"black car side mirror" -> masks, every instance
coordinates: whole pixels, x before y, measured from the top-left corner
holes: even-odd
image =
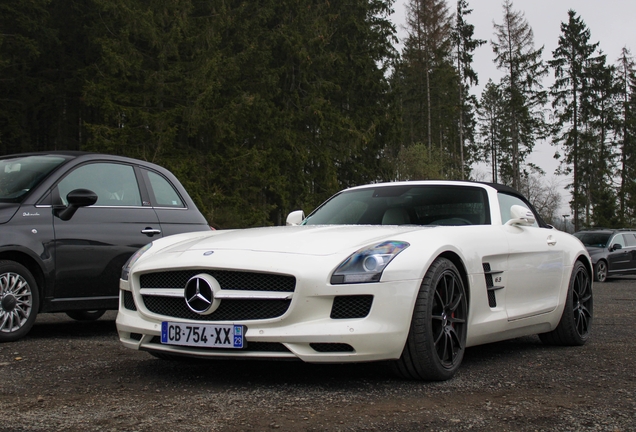
[[[622,249],[622,245],[620,244],[615,244],[610,247],[610,251],[614,251],[617,250]]]
[[[96,193],[87,189],[75,189],[67,194],[67,198],[68,206],[55,210],[55,215],[59,218],[64,221],[70,220],[78,208],[92,205],[96,203],[98,198]]]

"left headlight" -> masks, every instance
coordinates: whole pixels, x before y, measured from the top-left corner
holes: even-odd
[[[127,281],[129,277],[129,273],[130,269],[135,262],[147,251],[152,247],[153,243],[152,242],[147,244],[135,252],[127,261],[122,268],[121,279]]]
[[[401,241],[388,241],[360,249],[346,259],[334,272],[331,277],[331,284],[340,284],[359,283],[376,282],[380,280],[382,273],[386,267],[398,254],[409,246],[409,243]]]

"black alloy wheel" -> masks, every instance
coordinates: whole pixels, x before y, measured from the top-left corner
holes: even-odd
[[[396,373],[404,378],[436,381],[450,379],[457,371],[463,358],[466,341],[468,308],[464,284],[458,270],[449,259],[439,258],[433,262],[422,282],[414,310],[409,333],[402,355],[392,366]]]
[[[571,277],[568,289],[568,294],[561,319],[556,329],[550,332],[538,335],[544,343],[551,345],[574,346],[579,346],[585,344],[591,334],[591,330],[593,318],[593,303],[592,280],[587,267],[581,262],[577,261],[574,266]]]

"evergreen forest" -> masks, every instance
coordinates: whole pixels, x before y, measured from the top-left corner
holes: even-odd
[[[582,18],[573,9],[563,15],[557,49],[549,53],[534,43],[532,28],[511,0],[501,1],[501,16],[495,17],[491,41],[476,39],[470,15],[480,4],[466,0],[406,0],[406,35],[400,47],[391,15],[395,0],[158,0],[1,0],[0,5],[0,154],[40,151],[77,150],[131,156],[167,167],[180,179],[210,223],[218,229],[284,224],[287,213],[299,208],[309,212],[342,188],[374,182],[425,179],[484,180],[510,185],[527,195],[544,218],[558,226],[559,193],[543,182],[544,171],[527,160],[537,142],[547,140],[553,144],[561,174],[567,175],[574,230],[592,226],[623,227],[636,225],[636,61],[627,46],[619,59],[607,59]],[[499,81],[477,76],[473,63],[474,50],[485,44],[491,45],[493,61],[503,76]],[[488,178],[477,178],[473,167],[481,162],[489,167]],[[480,96],[471,91],[480,80],[486,81]]]

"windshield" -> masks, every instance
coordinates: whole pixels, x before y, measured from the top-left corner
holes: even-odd
[[[303,223],[307,225],[355,224],[360,225],[469,225],[490,224],[490,216],[486,192],[483,188],[464,186],[432,185],[422,185],[416,186],[406,185],[385,186],[374,187],[341,192],[333,197],[312,213]]]
[[[0,202],[21,202],[26,197],[27,193],[41,182],[45,177],[66,159],[62,157],[52,156],[41,156],[29,156],[14,158],[0,160]]]
[[[591,247],[598,247],[602,248],[606,247],[610,237],[611,233],[586,233],[581,232],[573,234],[583,243],[584,246]]]

